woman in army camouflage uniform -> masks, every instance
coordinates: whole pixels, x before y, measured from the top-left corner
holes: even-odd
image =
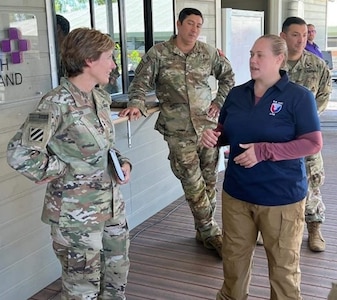
[[[110,97],[106,92],[95,86],[107,84],[110,72],[116,67],[112,57],[114,42],[105,34],[93,29],[80,28],[72,31],[67,35],[62,45],[61,52],[62,63],[66,70],[69,78],[62,78],[60,85],[46,94],[42,99],[34,112],[30,113],[24,124],[8,144],[7,158],[10,166],[37,183],[47,183],[42,219],[45,223],[50,224],[54,250],[62,266],[62,299],[126,299],[124,294],[129,266],[128,252],[129,246],[129,234],[125,216],[125,206],[118,185],[127,183],[130,178],[131,165],[128,159],[116,152],[125,179],[120,179],[115,175],[109,152],[115,145],[114,127],[110,118]]]

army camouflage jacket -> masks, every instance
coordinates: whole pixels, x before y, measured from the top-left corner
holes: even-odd
[[[229,91],[234,85],[234,75],[229,61],[220,51],[205,43],[197,41],[193,50],[187,55],[186,55],[174,45],[174,36],[168,41],[154,45],[143,57],[135,72],[135,77],[132,82],[129,89],[129,107],[137,107],[144,113],[145,109],[144,105],[146,93],[155,89],[160,111],[155,127],[155,129],[165,136],[173,136],[182,137],[199,135],[207,128],[215,128],[217,123],[217,118],[208,118],[207,113],[212,101],[221,108]],[[215,98],[213,99],[210,85],[208,80],[210,76],[214,76],[218,81],[218,89]]]
[[[296,83],[306,87],[313,92],[316,101],[318,113],[322,113],[326,108],[332,91],[332,86],[331,75],[327,65],[326,65],[325,61],[319,58],[313,54],[305,50],[304,51],[299,61],[292,67],[287,62],[286,70],[288,73],[290,80]]]
[[[97,224],[111,218],[115,206],[113,202],[120,201],[120,192],[114,176],[112,164],[107,151],[114,146],[115,132],[110,116],[110,98],[106,92],[98,88],[94,89],[92,95],[83,93],[63,77],[60,85],[42,98],[35,111],[29,114],[25,122],[17,133],[9,142],[7,150],[7,160],[10,166],[30,179],[37,182],[49,178],[56,178],[47,184],[42,217],[42,221],[49,224],[57,224],[61,227],[75,227],[79,226]],[[129,162],[128,159],[118,154],[120,163]]]

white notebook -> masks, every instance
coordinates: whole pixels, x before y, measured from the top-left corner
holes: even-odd
[[[110,155],[112,159],[115,170],[118,177],[121,181],[124,181],[125,177],[120,165],[120,164],[117,157],[116,152],[112,149],[110,149]]]

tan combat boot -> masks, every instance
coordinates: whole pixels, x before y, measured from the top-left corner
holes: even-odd
[[[196,240],[199,242],[203,243],[204,247],[208,249],[215,250],[216,250],[220,258],[222,258],[222,239],[223,239],[222,235],[211,236],[205,240],[202,239],[200,233],[197,229],[196,234]]]
[[[311,223],[307,223],[308,233],[308,241],[309,249],[312,251],[316,252],[320,252],[325,251],[325,241],[323,237],[322,236],[320,229],[321,223],[317,222],[309,222]]]

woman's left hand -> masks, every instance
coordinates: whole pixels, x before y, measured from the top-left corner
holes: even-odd
[[[124,175],[124,179],[123,181],[118,178],[118,176],[116,176],[117,178],[117,183],[121,185],[124,184],[128,183],[130,179],[131,174],[131,170],[130,165],[129,163],[124,163],[121,167],[122,170]]]
[[[241,148],[246,149],[244,152],[234,158],[234,162],[237,164],[246,168],[250,168],[254,166],[258,163],[256,156],[254,147],[254,143],[251,143],[247,144],[239,144],[239,145]]]

